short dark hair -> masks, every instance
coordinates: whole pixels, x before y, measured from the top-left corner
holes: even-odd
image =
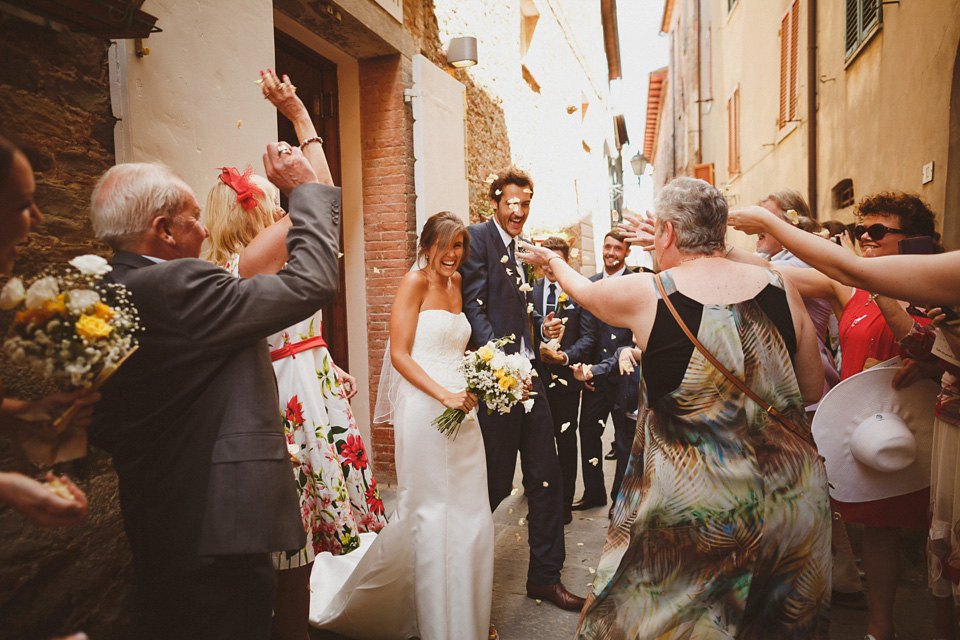
[[[512,166],[499,172],[494,180],[490,185],[488,192],[489,199],[499,204],[502,196],[502,192],[504,187],[509,184],[513,184],[519,187],[530,189],[531,197],[534,189],[532,180],[528,174],[515,167]]]
[[[919,195],[896,191],[887,191],[864,197],[857,206],[857,215],[861,218],[871,214],[897,216],[903,230],[907,235],[918,236],[930,236],[937,240],[939,236],[935,229],[935,215],[928,205]]]
[[[557,236],[550,236],[543,241],[541,246],[548,249],[561,252],[565,259],[569,259],[570,244],[564,239]]]
[[[463,244],[463,255],[459,267],[469,259],[470,235],[463,221],[450,211],[444,211],[433,215],[426,221],[420,235],[418,253],[418,261],[426,256],[431,246],[437,243],[442,251],[452,246],[458,236],[462,236]]]
[[[612,229],[606,233],[603,239],[605,240],[608,237],[610,237],[621,243],[629,245],[629,242],[619,230],[620,229]]]

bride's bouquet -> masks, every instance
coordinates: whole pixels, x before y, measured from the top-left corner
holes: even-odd
[[[519,402],[523,403],[525,409],[528,413],[533,407],[532,391],[528,391],[532,383],[532,377],[535,373],[529,360],[519,353],[510,355],[505,354],[501,347],[514,341],[515,336],[512,335],[490,341],[475,351],[468,351],[458,366],[458,370],[464,374],[467,390],[475,393],[486,406],[489,414],[495,409],[501,414],[506,414]],[[455,438],[467,414],[459,409],[448,408],[431,423],[449,438]]]
[[[98,388],[137,347],[135,333],[139,328],[139,318],[124,286],[117,284],[96,284],[111,268],[105,259],[94,255],[84,255],[69,261],[71,268],[64,273],[46,272],[27,286],[19,277],[11,278],[0,293],[0,309],[16,311],[8,336],[2,345],[11,363],[34,369],[63,389]],[[58,435],[67,427],[75,412],[71,409],[54,421],[52,427]],[[34,416],[41,421],[50,416]]]

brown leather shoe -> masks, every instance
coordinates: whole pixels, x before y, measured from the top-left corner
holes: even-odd
[[[497,630],[493,624],[490,624],[489,627],[488,640],[499,640],[500,636]]]
[[[560,582],[550,585],[540,585],[533,583],[528,580],[526,584],[527,597],[534,599],[545,600],[551,602],[562,609],[572,611],[580,611],[585,603],[585,598],[577,596],[569,592]]]

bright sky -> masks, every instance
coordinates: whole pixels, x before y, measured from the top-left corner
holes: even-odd
[[[644,177],[640,186],[628,162],[638,151],[642,152],[646,118],[646,105],[649,72],[669,64],[668,37],[659,34],[663,8],[663,0],[619,0],[617,10],[622,72],[622,78],[611,83],[614,108],[625,116],[630,144],[623,148],[625,197],[626,206],[633,211],[642,212],[652,207],[652,178],[648,175]],[[648,167],[647,174],[652,173]]]
[[[615,112],[624,113],[630,144],[623,146],[624,173],[623,177],[625,206],[632,211],[642,213],[647,210],[652,210],[653,192],[652,170],[648,167],[645,175],[639,182],[630,165],[630,160],[638,151],[642,153],[645,132],[647,95],[649,72],[668,65],[669,59],[668,37],[659,33],[663,8],[663,0],[619,0],[617,9],[622,75],[622,79],[611,82],[611,91]],[[650,258],[638,249],[631,253],[630,263],[650,266]]]

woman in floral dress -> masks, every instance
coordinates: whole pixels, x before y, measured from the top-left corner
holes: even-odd
[[[307,534],[307,546],[296,553],[275,553],[279,581],[274,612],[274,627],[283,640],[307,639],[310,575],[316,553],[326,552],[339,556],[359,548],[359,533],[379,531],[386,523],[383,506],[363,442],[348,401],[357,392],[356,380],[334,363],[321,333],[322,317],[319,309],[313,316],[268,338],[288,444],[295,462],[294,473],[299,490],[303,524]],[[201,218],[211,232],[204,246],[203,258],[221,265],[239,277],[252,277],[259,273],[274,273],[283,267],[287,257],[285,239],[290,224],[279,204],[279,190],[249,169],[243,174],[228,166],[210,192]],[[262,73],[264,94],[294,123],[304,151],[322,183],[333,184],[324,155],[308,115],[286,76],[282,84],[272,71]]]

